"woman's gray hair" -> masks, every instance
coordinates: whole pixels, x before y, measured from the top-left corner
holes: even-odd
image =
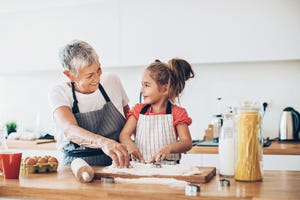
[[[61,49],[59,53],[60,61],[64,69],[66,69],[75,74],[77,73],[79,69],[85,67],[89,66],[95,62],[99,62],[99,58],[96,52],[91,45],[90,45],[86,42],[79,40],[74,40]]]

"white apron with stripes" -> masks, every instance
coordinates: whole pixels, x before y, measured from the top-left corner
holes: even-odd
[[[172,114],[149,115],[140,114],[138,119],[136,133],[136,137],[135,141],[138,148],[146,161],[149,161],[154,154],[161,148],[166,145],[177,142],[176,138],[175,133],[173,126],[173,118]],[[176,161],[180,159],[180,154],[171,154],[165,159],[170,160],[176,160]]]

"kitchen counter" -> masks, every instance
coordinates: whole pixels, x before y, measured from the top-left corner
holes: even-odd
[[[264,147],[263,149],[263,153],[267,155],[300,155],[300,142],[272,142],[270,146],[268,147]],[[193,146],[191,150],[186,153],[195,154],[218,154],[218,147],[216,146]]]
[[[14,149],[24,149],[45,150],[56,150],[56,142],[52,140],[36,140],[30,141],[12,140],[8,140],[7,143],[9,148]],[[272,142],[270,146],[268,147],[264,147],[263,152],[264,150],[264,154],[275,155],[300,155],[300,142]],[[218,154],[218,147],[216,146],[193,146],[193,148],[189,151],[186,153],[195,154]]]
[[[176,188],[165,185],[147,184],[123,184],[119,183],[111,184],[103,184],[98,179],[90,183],[81,183],[76,180],[69,166],[60,166],[57,173],[33,174],[21,175],[19,180],[6,180],[0,177],[0,197],[40,199],[53,199],[57,200],[62,199],[111,199],[109,200],[120,199],[130,200],[137,199],[171,199],[175,200],[180,199],[232,199],[236,198],[241,199],[279,199],[299,199],[300,191],[297,186],[300,182],[300,171],[264,171],[264,182],[253,182],[255,183],[240,182],[230,179],[231,183],[230,187],[223,187],[219,186],[218,182],[220,178],[217,174],[210,182],[201,184],[201,192],[195,197],[185,196],[185,187]]]
[[[40,150],[56,150],[56,144],[55,140],[49,139],[40,139],[36,140],[7,140],[7,144],[9,149],[23,149]]]

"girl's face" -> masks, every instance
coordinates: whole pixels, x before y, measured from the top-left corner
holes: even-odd
[[[75,75],[71,75],[71,77],[68,77],[72,80],[71,81],[75,82],[75,88],[78,92],[86,94],[95,92],[98,88],[98,87],[100,80],[100,76],[102,73],[102,71],[99,63],[98,62],[94,62],[94,63],[87,67],[82,68],[78,70],[78,71]]]
[[[146,104],[154,104],[163,101],[168,98],[166,88],[166,86],[159,87],[157,83],[151,78],[150,73],[148,70],[145,70],[142,77],[142,87],[141,91],[143,96],[144,102]]]

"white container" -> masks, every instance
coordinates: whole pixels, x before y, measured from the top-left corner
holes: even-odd
[[[226,114],[224,117],[224,123],[222,129],[221,127],[221,131],[219,139],[219,172],[221,176],[228,177],[233,177],[234,175],[235,170],[236,156],[235,133],[234,128],[233,117],[231,113],[230,114]]]

